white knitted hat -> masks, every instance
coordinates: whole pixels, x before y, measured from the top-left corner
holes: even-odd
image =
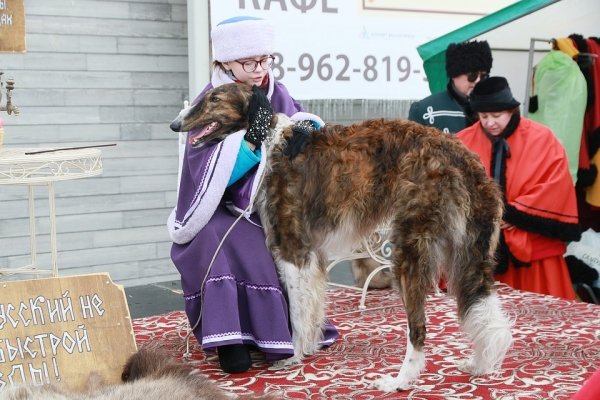
[[[245,58],[263,55],[268,55],[274,53],[274,29],[269,21],[255,17],[243,16],[228,19],[221,22],[212,30],[211,35],[213,47],[213,60],[221,62],[227,62]]]

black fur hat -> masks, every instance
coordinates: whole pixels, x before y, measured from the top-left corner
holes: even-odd
[[[520,104],[513,96],[507,81],[504,77],[495,76],[497,77],[491,77],[477,83],[470,95],[470,105],[473,111],[478,112],[494,112],[510,110],[519,106]]]
[[[492,67],[493,60],[491,50],[487,41],[470,41],[472,42],[454,43],[448,45],[445,55],[446,57],[446,72],[448,77],[452,78],[465,73],[483,71],[489,73]]]

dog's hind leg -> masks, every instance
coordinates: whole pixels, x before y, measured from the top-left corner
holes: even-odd
[[[493,289],[493,272],[494,263],[492,254],[494,251],[497,232],[492,223],[479,222],[477,226],[467,230],[472,236],[467,234],[465,241],[456,256],[449,284],[449,289],[456,297],[458,308],[458,315],[462,329],[473,344],[473,356],[459,363],[459,368],[474,375],[490,373],[499,367],[507,352],[512,342],[511,324],[501,307],[500,301]]]
[[[494,282],[493,272],[495,265],[494,254],[499,233],[499,227],[493,223],[494,216],[485,214],[494,211],[490,207],[476,213],[479,220],[470,221],[463,240],[454,244],[455,251],[452,263],[448,265],[449,273],[448,287],[451,294],[455,295],[458,308],[458,317],[463,331],[473,343],[473,355],[468,359],[460,363],[459,368],[474,375],[484,374],[492,372],[499,367],[512,342],[511,323],[503,311],[498,297],[493,288]],[[490,200],[486,204],[493,204]]]
[[[283,366],[299,363],[305,355],[312,355],[319,349],[319,343],[322,339],[322,327],[325,320],[325,302],[327,281],[320,258],[316,253],[311,252],[305,265],[299,266],[277,257],[276,262],[280,273],[280,277],[287,292],[294,350],[294,356],[277,362],[276,365]]]

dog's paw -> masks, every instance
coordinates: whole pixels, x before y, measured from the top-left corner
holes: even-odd
[[[287,368],[293,365],[299,364],[302,360],[302,357],[298,356],[294,356],[289,358],[280,360],[274,362],[273,365],[276,369],[282,369]]]
[[[461,360],[457,362],[458,369],[462,371],[471,375],[482,375],[491,373],[495,370],[492,366],[486,365],[479,365],[472,357],[470,358]]]
[[[410,383],[404,379],[392,376],[393,375],[384,375],[379,379],[375,380],[372,384],[372,386],[381,391],[390,393],[391,392],[402,391],[410,389]]]
[[[317,340],[313,341],[312,341],[305,343],[302,347],[304,356],[312,356],[314,355],[320,350],[321,346]]]

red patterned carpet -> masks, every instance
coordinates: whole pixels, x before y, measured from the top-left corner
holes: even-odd
[[[501,371],[493,376],[472,377],[458,370],[454,362],[469,355],[469,345],[459,333],[454,300],[444,295],[428,297],[428,328],[426,350],[428,361],[427,368],[413,390],[388,395],[371,387],[370,383],[384,373],[396,373],[402,361],[405,349],[405,315],[397,294],[391,290],[368,292],[365,312],[357,311],[361,293],[348,289],[330,289],[329,294],[328,314],[342,335],[333,346],[308,359],[302,364],[286,369],[276,369],[255,354],[253,368],[245,374],[229,375],[220,371],[216,355],[205,356],[195,339],[191,340],[192,363],[226,390],[239,394],[248,393],[278,392],[286,399],[514,399],[522,400],[543,399],[569,399],[600,365],[600,306],[589,304],[564,301],[551,297],[516,291],[504,286],[499,286],[499,292],[505,309],[514,321],[513,335],[515,340]],[[183,312],[173,312],[168,314],[134,320],[133,325],[138,345],[164,348],[179,358],[185,353],[185,316]]]

